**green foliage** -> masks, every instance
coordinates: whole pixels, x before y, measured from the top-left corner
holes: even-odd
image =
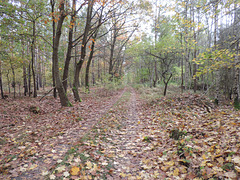
[[[235,109],[238,110],[240,109],[240,103],[238,98],[237,97],[234,99],[234,103],[233,104]]]
[[[227,163],[223,165],[222,168],[223,170],[227,171],[234,170],[234,164],[232,163]]]
[[[180,129],[174,129],[170,131],[170,137],[176,140],[179,140],[180,139],[187,134],[187,132],[179,130]]]
[[[148,136],[145,136],[143,139],[144,142],[149,142],[149,144],[152,140],[153,142],[153,138]]]
[[[223,49],[217,50],[207,49],[207,51],[199,54],[199,55],[196,60],[195,58],[193,61],[194,62],[198,65],[200,66],[196,75],[196,76],[200,77],[202,75],[207,73],[208,72],[216,71],[217,70],[224,67],[227,68],[238,67],[240,66],[235,64],[235,59],[236,53],[234,52],[232,52],[228,49]]]

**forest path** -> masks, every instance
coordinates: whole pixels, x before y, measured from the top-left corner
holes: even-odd
[[[71,153],[68,154],[66,161],[56,164],[54,169],[49,177],[70,177],[73,179],[77,178],[84,179],[111,179],[115,180],[120,179],[134,179],[138,178],[142,179],[145,175],[143,171],[141,159],[141,154],[139,154],[145,145],[145,142],[142,142],[141,132],[144,127],[140,122],[138,115],[137,105],[139,101],[137,100],[135,91],[132,87],[127,87],[122,95],[108,112],[100,120],[84,138],[81,138],[80,142]],[[59,173],[58,169],[65,169]],[[66,163],[68,166],[66,169]],[[69,174],[65,172],[71,172]]]
[[[137,145],[140,139],[139,134],[140,127],[139,126],[139,122],[138,112],[136,106],[136,94],[133,88],[130,88],[127,95],[129,99],[128,98],[128,103],[124,100],[118,104],[123,108],[119,108],[120,111],[119,114],[123,116],[118,121],[121,128],[117,129],[111,129],[109,135],[112,139],[113,145],[110,152],[114,154],[113,159],[113,166],[115,170],[111,177],[109,175],[108,179],[120,179],[126,175],[124,174],[129,174],[133,177],[137,176],[137,174],[141,168],[141,164],[140,160],[137,156],[137,151],[138,153],[141,147]],[[130,177],[125,177],[128,178]]]

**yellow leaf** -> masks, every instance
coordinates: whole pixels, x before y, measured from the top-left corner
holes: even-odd
[[[168,161],[170,162],[165,162],[164,164],[169,166],[170,167],[174,166],[174,161]]]
[[[209,163],[207,163],[208,168],[209,167],[213,167],[213,164]]]
[[[179,170],[180,169],[176,168],[173,173],[173,176],[179,176]]]
[[[123,178],[126,177],[126,173],[125,175],[122,171],[119,175],[123,177]]]
[[[75,166],[71,168],[70,173],[71,175],[75,176],[80,174],[80,168]]]
[[[200,166],[206,166],[206,161],[203,161]]]
[[[216,160],[219,162],[222,166],[224,162],[224,161],[225,160],[221,157]]]
[[[138,125],[139,124],[142,122],[138,121]]]
[[[239,174],[240,172],[240,167],[236,166],[235,165],[235,169]]]
[[[203,154],[202,157],[205,161],[207,158],[205,154]]]
[[[169,170],[168,169],[171,167],[167,166],[161,166],[161,170],[165,172]]]

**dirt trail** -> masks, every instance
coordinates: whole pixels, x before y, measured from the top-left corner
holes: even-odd
[[[136,95],[133,89],[130,89],[131,95],[130,99],[127,105],[127,113],[126,111],[127,117],[122,119],[122,123],[123,127],[121,130],[116,132],[115,140],[117,144],[116,155],[117,158],[115,159],[114,160],[115,167],[116,169],[115,173],[117,177],[122,173],[128,173],[133,175],[133,176],[139,171],[140,167],[141,169],[139,159],[137,158],[135,153],[139,150],[139,147],[135,146],[137,141],[139,141],[139,133],[138,135],[139,127],[138,123],[139,121],[138,114],[136,108]]]

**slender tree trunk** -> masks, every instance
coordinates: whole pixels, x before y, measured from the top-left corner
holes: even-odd
[[[12,81],[12,86],[14,90],[14,99],[16,96],[16,82],[15,71],[12,63],[13,57],[13,51],[12,54],[12,58],[10,58],[10,63],[13,77],[11,78],[13,78]]]
[[[98,81],[99,81],[101,77],[100,66],[100,59],[98,58],[97,66],[98,70],[98,77],[97,75]]]
[[[94,40],[92,41],[91,50],[87,64],[86,68],[85,79],[85,87],[89,93],[90,88],[89,90],[89,75],[90,67],[93,57],[95,45],[95,41],[97,36],[97,30],[93,37]]]
[[[114,74],[113,73],[113,63],[114,53],[116,41],[117,36],[116,35],[116,30],[117,28],[115,23],[114,22],[114,27],[113,31],[112,40],[110,48],[110,52],[109,67],[109,74],[111,75],[110,80],[112,80]]]
[[[92,64],[92,84],[94,87],[95,83],[95,72],[94,74],[95,71],[95,67],[94,69],[95,65],[95,61],[93,57]]]
[[[35,60],[35,47],[36,31],[36,23],[37,22],[33,21],[33,37],[31,47],[32,63],[31,62],[32,68],[31,66],[32,70],[33,82],[34,89],[33,93],[33,97],[37,97],[37,91],[36,82],[36,78],[34,66],[35,62],[34,64]]]
[[[57,24],[56,36],[54,42],[53,54],[54,66],[54,73],[56,82],[56,86],[60,99],[61,105],[64,106],[71,106],[71,104],[68,99],[63,86],[62,81],[60,77],[59,68],[58,56],[59,44],[62,31],[62,25],[64,20],[66,16],[64,9],[65,2],[63,1],[61,1],[59,8],[61,13]]]
[[[24,96],[27,96],[28,89],[27,82],[27,78],[26,65],[25,66],[26,62],[24,60],[23,65],[23,82],[24,92]],[[24,41],[22,41],[22,59],[24,59]]]
[[[217,36],[218,20],[218,13],[217,15],[218,4],[219,0],[216,0],[215,4],[214,2],[214,50],[217,50]],[[219,88],[220,84],[220,70],[221,69],[217,68],[216,73],[216,85],[215,100],[215,104],[218,105],[219,103],[219,90],[220,86]],[[218,59],[217,60],[218,62]]]
[[[164,94],[163,92],[164,96],[166,96],[168,84],[171,78],[172,78],[172,73],[167,80],[165,78],[167,77],[163,77],[164,79],[164,83],[165,85],[164,90]]]
[[[233,88],[234,104],[235,108],[240,109],[239,94],[239,72],[240,70],[238,66],[235,71],[234,84]],[[236,51],[235,64],[238,64],[239,62],[239,40],[238,43],[236,45]],[[237,24],[238,19],[237,18],[237,9],[236,5],[237,1],[235,1],[234,6],[235,11],[234,16],[234,24]],[[234,27],[233,30],[234,31],[238,27]],[[236,32],[232,33],[234,34],[238,32]]]
[[[67,91],[67,86],[68,80],[67,80],[69,72],[69,67],[71,59],[72,50],[73,46],[72,47],[73,43],[73,29],[75,25],[76,8],[76,0],[73,0],[72,4],[73,10],[71,17],[70,23],[71,25],[69,29],[68,40],[68,46],[66,58],[65,63],[63,77],[63,84],[65,91],[66,93]]]
[[[183,93],[184,85],[184,74],[183,67],[184,55],[182,55],[181,60],[181,93]],[[183,46],[183,41],[182,32],[181,35],[181,46]]]
[[[9,69],[7,72],[7,78],[8,86],[9,96],[11,93],[10,81],[9,74]]]
[[[195,94],[197,90],[197,76],[196,78],[197,65],[194,61],[193,63],[193,73],[194,89]],[[196,62],[197,54],[197,44],[195,44],[194,47],[193,57],[195,60]],[[195,26],[193,29],[194,36],[193,34],[194,38],[193,36],[194,39],[194,42],[197,42],[196,32],[195,30]],[[195,23],[195,18],[194,7],[193,10],[193,23]]]
[[[30,97],[32,92],[31,91],[31,62],[29,62],[28,69],[28,89],[29,97]]]
[[[4,99],[3,87],[2,78],[2,64],[1,66],[2,61],[0,59],[0,86],[1,94],[1,98]]]
[[[157,79],[158,79],[157,68],[157,62],[155,58],[154,59],[154,68],[155,78],[153,78],[153,87],[156,87]]]
[[[56,34],[56,24],[55,22],[56,20],[54,12],[55,12],[54,7],[55,9],[55,0],[50,0],[52,15],[52,22],[53,38],[52,36],[53,52],[54,50],[54,44],[55,44],[54,42]],[[54,53],[53,55],[54,51],[52,54],[52,73],[53,89],[54,87],[53,94],[54,98],[57,98],[56,81],[55,78],[54,66],[55,68]]]
[[[185,46],[185,53],[184,51],[185,57],[185,87],[186,87],[190,86],[189,79],[190,70],[189,63],[189,57],[188,42],[188,28],[185,24],[184,28],[185,34],[184,38]],[[185,21],[188,22],[188,0],[185,0],[184,18]]]
[[[85,28],[82,42],[81,51],[81,56],[79,61],[76,66],[75,71],[75,73],[74,78],[72,91],[73,91],[75,101],[77,101],[81,102],[80,95],[79,97],[78,89],[79,75],[83,64],[85,59],[86,53],[86,49],[88,34],[90,30],[92,15],[93,6],[94,0],[93,2],[92,0],[88,2],[87,16]]]

